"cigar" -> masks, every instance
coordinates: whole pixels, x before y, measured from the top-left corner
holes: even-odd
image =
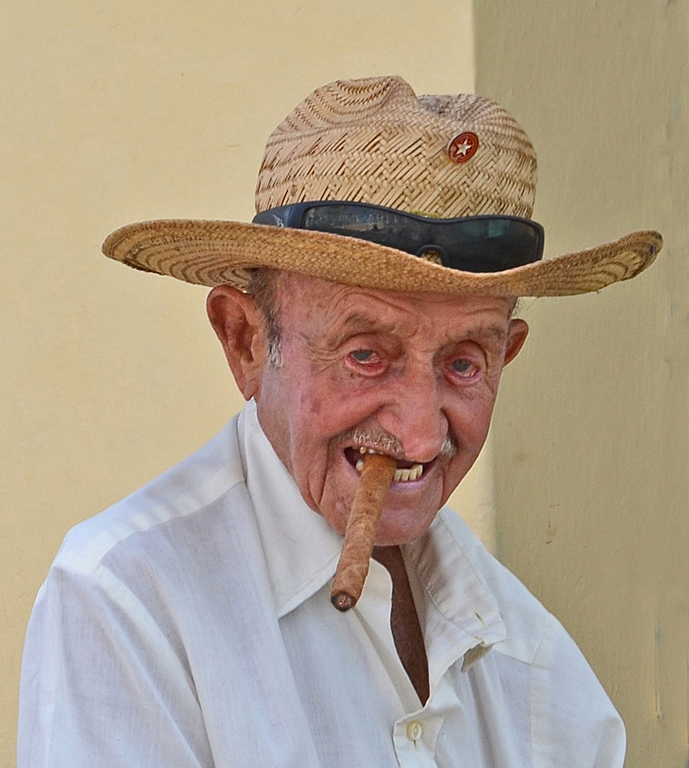
[[[368,571],[376,532],[384,501],[396,470],[396,460],[382,454],[363,454],[364,465],[347,524],[343,546],[331,593],[331,601],[335,608],[343,612],[353,607],[360,597]]]

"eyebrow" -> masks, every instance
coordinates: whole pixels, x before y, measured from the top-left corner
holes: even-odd
[[[394,324],[384,323],[367,315],[356,312],[350,315],[345,319],[335,335],[330,341],[328,345],[331,349],[335,349],[341,345],[346,339],[353,335],[372,333],[391,333],[395,328]]]
[[[378,319],[365,314],[358,313],[354,313],[347,317],[343,324],[343,331],[348,332],[363,332],[382,331],[384,332],[393,330],[396,325],[382,322]]]
[[[473,329],[468,332],[466,338],[469,340],[481,340],[489,338],[499,343],[503,343],[507,336],[507,329],[500,326],[484,326],[477,329]]]

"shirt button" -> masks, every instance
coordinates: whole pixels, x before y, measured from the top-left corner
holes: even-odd
[[[412,721],[407,724],[406,731],[408,739],[414,742],[418,741],[421,737],[423,733],[423,728],[421,724],[417,721]]]

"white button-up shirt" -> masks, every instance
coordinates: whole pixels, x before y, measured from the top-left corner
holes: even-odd
[[[453,512],[442,510],[426,534],[403,550],[428,654],[430,697],[423,707],[398,657],[390,628],[391,582],[387,570],[373,560],[363,595],[356,608],[342,615],[330,605],[330,589],[342,540],[305,502],[261,430],[252,403],[223,432],[193,456],[109,510],[77,526],[68,535],[36,600],[27,635],[22,675],[19,739],[19,768],[395,768],[527,768],[619,768],[623,764],[624,732],[620,719],[578,649],[560,625],[510,573],[497,563]]]

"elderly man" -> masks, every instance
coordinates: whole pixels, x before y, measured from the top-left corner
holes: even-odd
[[[219,436],[187,460],[114,507],[70,531],[39,594],[28,631],[22,680],[19,761],[21,768],[173,766],[177,768],[434,766],[606,768],[623,765],[624,731],[618,716],[570,637],[525,588],[487,553],[457,516],[442,506],[476,459],[485,440],[503,367],[517,355],[527,336],[526,322],[512,317],[516,296],[574,295],[634,276],[651,263],[662,242],[655,232],[636,233],[608,245],[542,262],[543,230],[530,219],[535,187],[535,155],[526,134],[498,105],[476,96],[416,96],[404,80],[389,77],[330,84],[309,95],[271,135],[259,176],[255,222],[159,221],[128,225],[105,240],[104,253],[131,266],[211,286],[207,311],[247,405]],[[332,586],[350,513],[371,455],[387,457],[391,473],[373,539],[370,570],[355,608],[340,613],[331,606]]]

